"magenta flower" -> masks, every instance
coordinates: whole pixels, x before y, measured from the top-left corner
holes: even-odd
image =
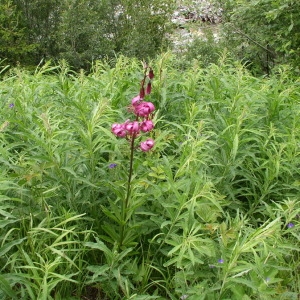
[[[141,83],[139,94],[131,99],[131,105],[128,106],[128,111],[135,114],[135,121],[128,120],[121,124],[115,122],[111,127],[111,131],[114,135],[118,137],[125,138],[131,141],[131,150],[136,149],[134,145],[135,139],[139,136],[140,132],[150,132],[154,127],[152,119],[155,108],[154,104],[151,102],[147,102],[143,101],[146,94],[150,94],[152,87],[151,80],[154,76],[153,70],[146,65],[146,69],[144,73],[144,77]],[[153,139],[148,139],[140,144],[139,148],[143,151],[146,152],[152,149],[154,145]],[[147,75],[147,69],[149,70]]]
[[[140,131],[139,122],[135,121],[131,122],[129,122],[125,123],[125,128],[129,135],[134,136],[136,136],[139,132]]]
[[[144,152],[146,152],[152,149],[154,145],[155,144],[153,139],[150,138],[148,139],[140,144],[140,149]]]
[[[143,102],[135,106],[134,112],[137,116],[142,117],[146,117],[146,118],[155,110],[155,106],[150,102]]]
[[[150,131],[154,128],[154,124],[153,124],[152,120],[143,120],[145,121],[141,122],[140,127],[141,131],[145,132],[149,132]]]
[[[125,127],[125,124],[122,124],[114,123],[111,128],[112,133],[119,137],[125,137],[127,134]]]
[[[141,102],[142,100],[140,97],[140,95],[135,96],[137,97],[132,98],[131,103],[134,107],[135,106]]]

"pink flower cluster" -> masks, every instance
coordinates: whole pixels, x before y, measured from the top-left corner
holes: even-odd
[[[154,127],[152,119],[153,114],[155,107],[152,102],[148,102],[144,101],[145,95],[149,95],[151,93],[152,85],[151,81],[154,77],[153,69],[146,67],[144,77],[141,83],[141,87],[139,95],[138,95],[131,100],[131,105],[129,110],[134,113],[136,117],[135,121],[127,120],[123,123],[114,123],[111,128],[112,133],[118,137],[123,138],[131,139],[135,139],[141,132],[150,132]],[[151,150],[155,144],[153,139],[150,138],[145,141],[140,143],[140,149],[145,152]],[[148,80],[147,84],[145,89],[146,80]],[[147,75],[148,68],[150,69]]]
[[[121,124],[116,123],[112,125],[112,133],[113,133],[118,137],[124,138],[125,137],[136,137],[141,131],[143,132],[147,132],[151,131],[154,127],[152,120],[144,120],[140,122],[128,120]]]

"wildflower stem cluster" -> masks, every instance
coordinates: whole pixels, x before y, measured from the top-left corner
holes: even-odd
[[[132,99],[128,110],[135,115],[135,120],[127,120],[123,123],[114,123],[111,128],[113,134],[118,137],[127,139],[130,143],[130,157],[128,178],[126,195],[121,205],[121,213],[122,219],[120,223],[120,234],[119,247],[122,246],[124,239],[124,232],[127,221],[127,215],[131,191],[131,183],[133,168],[134,150],[136,149],[135,142],[138,137],[143,133],[150,132],[154,127],[152,119],[155,108],[154,103],[144,101],[145,97],[151,93],[152,85],[152,80],[154,77],[153,69],[146,65],[144,68],[144,76],[141,82],[139,94]],[[147,140],[140,142],[139,149],[144,152],[147,152],[151,150],[155,144],[153,139],[149,138]]]

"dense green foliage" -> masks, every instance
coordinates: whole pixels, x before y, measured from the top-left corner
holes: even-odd
[[[64,64],[57,66],[45,65],[31,74],[18,68],[7,72],[0,83],[1,110],[0,117],[0,267],[0,299],[7,299],[88,299],[196,299],[298,299],[300,282],[299,274],[300,260],[299,150],[300,134],[299,80],[291,79],[287,70],[281,69],[269,78],[255,78],[240,65],[221,57],[218,64],[202,69],[198,60],[183,72],[177,66],[181,64],[169,52],[151,62],[155,75],[151,100],[156,105],[155,128],[151,133],[156,142],[155,148],[149,154],[138,151],[134,154],[134,174],[127,222],[120,224],[120,204],[126,193],[129,149],[127,140],[117,138],[110,132],[111,124],[128,118],[127,106],[139,90],[139,82],[142,77],[141,65],[137,60],[120,57],[113,68],[104,62],[96,62],[91,73],[74,73]],[[124,229],[125,243],[118,244],[121,225]]]
[[[166,34],[169,30],[168,20],[173,9],[173,0],[144,0],[136,2],[129,0],[106,0],[102,1],[88,0],[61,1],[57,0],[3,0],[0,9],[0,33],[4,33],[0,45],[0,58],[6,58],[10,64],[15,64],[19,61],[23,64],[36,65],[46,59],[66,59],[76,68],[88,68],[93,60],[105,57],[112,57],[121,52],[126,55],[142,58],[154,56],[157,52],[166,47]]]
[[[274,64],[291,63],[294,67],[295,71],[299,73],[300,53],[300,2],[293,0],[223,0],[224,6],[224,26],[226,26],[226,34],[225,39],[228,43],[229,47],[237,54],[240,59],[244,59],[251,63],[254,71],[261,72],[261,71],[269,73]]]
[[[300,238],[300,151],[300,81],[294,75],[299,73],[300,25],[300,2],[292,0],[229,0],[215,1],[224,8],[222,25],[187,23],[185,30],[198,30],[200,26],[206,39],[199,38],[177,54],[165,53],[154,56],[168,46],[167,33],[171,31],[170,16],[178,1],[168,0],[87,0],[2,0],[0,4],[0,104],[0,298],[4,300],[147,299],[197,300],[298,299],[300,294],[299,260]],[[130,100],[138,94],[143,77],[143,65],[137,60],[152,59],[150,66],[154,71],[152,93],[145,98],[154,103],[156,108],[153,118],[156,128],[146,134],[155,140],[155,147],[145,154],[127,140],[115,137],[111,131],[111,124],[131,119]],[[10,68],[7,64],[31,67],[26,69]],[[135,137],[137,143],[141,140],[141,134]],[[258,78],[252,75],[270,75]]]
[[[13,4],[9,1],[1,1],[0,6],[0,58],[6,58],[9,62],[16,63],[21,61],[24,63],[26,63],[28,57],[34,52],[35,48],[34,44],[28,43],[26,36],[26,31],[19,25],[20,17],[18,12]]]

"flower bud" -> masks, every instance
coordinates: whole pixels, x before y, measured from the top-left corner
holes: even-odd
[[[146,90],[146,93],[147,95],[151,93],[152,85],[151,87],[151,82],[148,82]]]
[[[151,68],[148,75],[148,76],[151,81],[154,77],[154,74],[152,68]]]
[[[140,99],[140,100],[144,99],[145,95],[145,91],[144,87],[141,87],[139,95]]]
[[[149,132],[150,131],[154,128],[154,124],[153,124],[152,120],[143,120],[145,121],[141,122],[140,127],[141,131],[145,132]]]
[[[129,135],[134,136],[132,135],[136,135],[138,134],[140,130],[139,123],[136,121],[132,121],[134,122],[129,122],[125,124],[125,128],[127,131]]]
[[[140,143],[140,149],[144,152],[146,152],[152,149],[155,143],[153,139],[149,138],[151,139],[147,139],[146,141]]]
[[[143,102],[136,106],[135,107],[134,112],[137,116],[142,117],[147,117],[155,110],[155,106],[150,102]]]
[[[135,96],[137,97],[132,98],[131,103],[134,107],[135,106],[140,103],[142,99],[141,100],[140,95]]]
[[[125,125],[123,124],[118,124],[116,123],[112,125],[111,129],[112,133],[119,137],[125,137],[127,133],[126,132]]]

